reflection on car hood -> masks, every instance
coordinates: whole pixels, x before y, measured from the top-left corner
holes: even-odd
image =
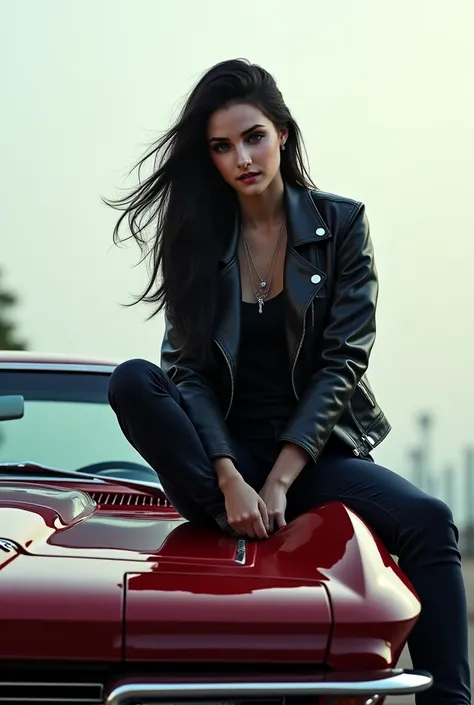
[[[387,668],[419,614],[419,602],[395,563],[360,519],[341,504],[331,504],[305,514],[264,541],[236,540],[213,528],[196,527],[180,518],[170,506],[96,503],[85,489],[4,480],[0,487],[0,621],[9,636],[0,650],[0,658],[68,658],[118,660],[123,656],[128,660],[195,660],[201,657],[219,661],[271,659],[312,663],[326,659],[330,668],[338,668],[350,657],[355,667]],[[104,496],[112,496],[125,488],[110,486]],[[45,632],[51,630],[45,653]],[[90,640],[92,630],[99,637]]]

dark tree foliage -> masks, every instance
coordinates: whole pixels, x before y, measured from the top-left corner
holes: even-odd
[[[2,274],[0,270],[0,350],[25,350],[26,346],[25,342],[18,339],[15,333],[15,326],[10,317],[10,313],[17,303],[18,299],[14,294],[3,289],[2,284]]]

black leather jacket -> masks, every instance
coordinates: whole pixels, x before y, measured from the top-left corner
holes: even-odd
[[[285,323],[293,389],[298,403],[281,436],[281,440],[302,446],[315,461],[331,434],[335,433],[350,446],[355,456],[365,456],[385,438],[391,427],[376,400],[365,374],[376,333],[375,317],[378,292],[378,285],[368,221],[362,203],[321,191],[285,186],[286,209],[289,227],[284,290],[286,313]],[[239,347],[241,289],[237,253],[239,230],[237,222],[233,237],[221,260],[217,321],[214,337],[220,361],[217,372],[203,369],[183,354],[176,331],[168,315],[161,353],[161,365],[178,386],[187,412],[197,430],[209,458],[228,456],[236,460],[230,435],[225,422],[232,405]]]

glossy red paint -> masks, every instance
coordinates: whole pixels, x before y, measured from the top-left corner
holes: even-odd
[[[0,658],[111,661],[200,661],[228,663],[247,659],[254,663],[324,663],[337,671],[387,668],[394,663],[420,611],[418,600],[398,567],[359,518],[341,504],[332,504],[304,515],[265,541],[247,542],[245,562],[237,563],[239,543],[215,530],[197,528],[180,519],[172,508],[108,507],[94,505],[88,492],[97,490],[97,483],[71,481],[54,487],[54,482],[37,484],[0,481],[0,536],[18,543],[18,551],[0,565],[0,618],[3,638],[0,644]],[[101,484],[102,493],[134,493],[121,485]]]
[[[357,670],[361,668],[381,669],[396,664],[410,632],[418,618],[420,605],[413,589],[404,575],[382,544],[367,527],[358,516],[339,505],[332,505],[332,511],[325,516],[325,530],[328,536],[340,541],[343,554],[339,560],[325,566],[319,561],[320,571],[325,574],[332,604],[334,624],[327,664],[336,671]]]
[[[290,663],[322,663],[327,649],[331,624],[331,616],[327,592],[321,585],[310,580],[298,580],[237,573],[214,575],[212,580],[207,572],[198,572],[196,568],[185,571],[174,572],[171,565],[160,562],[151,574],[127,575],[125,656],[127,660],[146,661],[177,660],[181,662],[242,662],[276,661]]]
[[[64,661],[108,662],[121,660],[122,646],[123,585],[117,566],[104,561],[89,561],[84,563],[71,559],[34,557],[21,553],[0,569],[0,621],[2,625],[2,638],[0,642],[0,659],[23,661],[45,660]]]

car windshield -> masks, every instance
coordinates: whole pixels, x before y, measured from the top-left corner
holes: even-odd
[[[70,470],[77,470],[88,465],[105,461],[126,461],[147,465],[126,440],[108,403],[107,394],[109,375],[104,373],[76,372],[24,371],[1,370],[0,375],[0,394],[22,394],[26,400],[24,418],[0,422],[0,462],[19,462],[30,461],[40,464]]]

